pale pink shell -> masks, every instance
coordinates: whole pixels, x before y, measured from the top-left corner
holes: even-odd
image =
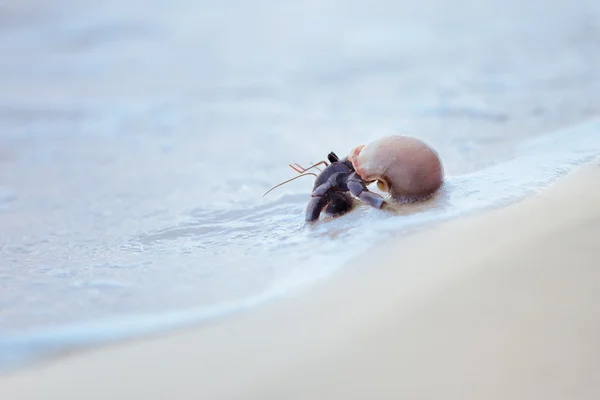
[[[351,151],[349,158],[360,177],[367,182],[378,181],[378,185],[381,189],[386,190],[394,197],[418,196],[417,197],[430,195],[440,187],[443,181],[443,167],[437,152],[421,140],[410,137],[397,135],[383,138],[362,146],[357,147]]]

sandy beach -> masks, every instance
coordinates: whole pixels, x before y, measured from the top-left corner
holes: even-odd
[[[4,399],[167,399],[392,399],[596,399],[600,394],[600,317],[598,313],[600,266],[600,162],[596,160],[557,182],[544,192],[505,208],[440,225],[412,235],[392,239],[356,260],[336,277],[290,298],[215,324],[172,334],[75,353],[0,377],[0,397]]]

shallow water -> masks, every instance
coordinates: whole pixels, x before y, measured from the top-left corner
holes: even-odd
[[[5,7],[0,30],[0,127],[0,360],[6,363],[72,346],[84,345],[197,322],[248,309],[333,274],[343,263],[383,239],[433,223],[516,201],[539,190],[599,153],[600,127],[597,120],[579,124],[600,114],[600,6],[591,1],[531,3],[466,2],[464,9],[449,10],[440,2],[307,2],[287,6],[274,1],[209,3],[179,0],[168,4],[135,1],[69,6],[59,2],[52,8]],[[442,192],[433,201],[382,212],[361,206],[345,217],[307,227],[302,220],[312,179],[298,180],[261,199],[268,187],[295,174],[286,164],[317,162],[333,149],[340,154],[380,136],[400,132],[419,136],[439,150],[449,176]]]

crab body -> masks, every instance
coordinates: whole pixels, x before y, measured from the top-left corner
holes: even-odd
[[[323,210],[326,214],[338,215],[350,210],[353,204],[351,195],[376,208],[382,208],[386,202],[381,196],[368,190],[366,186],[376,181],[379,189],[388,193],[393,198],[407,197],[418,198],[425,198],[436,192],[443,183],[443,167],[437,152],[421,140],[410,137],[397,135],[383,138],[365,145],[354,148],[348,157],[340,159],[332,152],[327,156],[331,163],[317,176],[306,212],[306,221],[316,221]]]
[[[301,175],[272,187],[265,195],[276,188],[299,177],[311,175],[316,177],[310,200],[306,209],[306,221],[317,221],[322,212],[332,215],[341,215],[351,210],[354,204],[353,196],[375,208],[379,209],[385,206],[386,200],[381,196],[368,190],[367,186],[375,181],[380,190],[389,194],[392,199],[406,197],[421,199],[429,197],[442,186],[444,172],[438,153],[420,139],[397,135],[385,137],[365,145],[354,148],[347,157],[341,159],[332,151],[328,156],[329,163],[322,161],[305,169],[298,164],[289,166]],[[322,164],[326,166],[318,175],[308,171]]]

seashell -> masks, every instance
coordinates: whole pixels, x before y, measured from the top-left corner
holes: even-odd
[[[358,146],[350,152],[349,159],[359,176],[368,183],[376,181],[379,189],[389,193],[393,198],[410,197],[424,197],[432,194],[439,189],[443,182],[444,173],[442,164],[437,152],[421,140],[407,136],[395,135],[382,138],[366,145]]]

